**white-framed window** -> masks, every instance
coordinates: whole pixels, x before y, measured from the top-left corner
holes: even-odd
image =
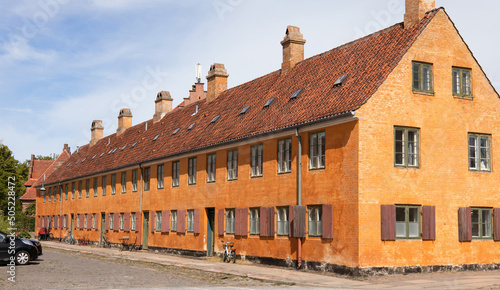
[[[164,165],[162,164],[157,166],[157,188],[159,189],[163,189],[164,187]]]
[[[95,213],[93,214],[92,215],[92,229],[96,229],[96,216],[97,214]]]
[[[396,205],[396,238],[401,239],[421,239],[421,227],[420,223],[421,221],[420,217],[421,217],[420,205]]]
[[[127,172],[126,171],[121,173],[121,193],[126,193],[127,176]]]
[[[103,176],[102,179],[102,196],[105,196],[106,194],[107,180],[107,176]]]
[[[65,228],[69,227],[68,226],[68,219],[67,221],[68,217],[67,215],[64,215],[63,222],[64,229]]]
[[[251,146],[251,177],[261,177],[262,175],[263,154],[263,144],[259,144],[257,145]]]
[[[323,207],[314,205],[315,206],[308,206],[308,227],[308,232],[309,236],[322,236],[322,208]]]
[[[135,168],[132,172],[132,192],[137,192],[138,184],[137,186],[138,178],[138,170],[136,169]]]
[[[150,189],[150,171],[151,171],[150,167],[146,167],[145,169],[144,167],[144,191],[149,191]]]
[[[215,182],[216,178],[216,153],[212,153],[207,155],[207,183]]]
[[[76,183],[74,182],[72,182],[72,199],[75,199],[76,187]]]
[[[131,231],[135,231],[136,229],[136,213],[134,212],[135,213],[131,213]]]
[[[476,134],[468,133],[469,145],[469,170],[474,171],[479,171],[490,172],[491,170],[490,139],[489,135],[480,134]]]
[[[454,66],[452,74],[453,84],[453,94],[454,96],[465,97],[472,97],[471,82],[471,69],[461,68],[455,68]]]
[[[79,228],[80,228],[80,214],[77,214],[76,227]]]
[[[235,209],[226,209],[226,234],[234,234],[235,232]]]
[[[277,210],[277,235],[286,236],[290,235],[289,234],[289,221],[288,219],[289,207],[278,207]]]
[[[69,184],[65,184],[65,200],[68,200],[68,190]]]
[[[231,150],[227,151],[227,180],[229,181],[238,179],[238,151],[236,148],[235,150]]]
[[[394,131],[395,147],[395,166],[400,167],[410,167],[419,168],[419,128],[395,127]]]
[[[86,198],[89,198],[90,194],[90,179],[87,179],[86,182]]]
[[[174,161],[172,164],[172,187],[178,187],[179,185],[180,166],[180,161]]]
[[[111,194],[114,195],[116,194],[116,174],[112,174],[111,177]]]
[[[112,213],[110,214],[109,215],[109,229],[112,230],[113,230],[114,220],[114,214]]]
[[[493,238],[492,229],[492,208],[471,208],[471,213],[472,237],[475,239],[489,239]]]
[[[94,197],[97,197],[98,193],[98,178],[94,178]]]
[[[86,214],[84,214],[84,228],[86,229],[88,226],[88,215]]]
[[[325,131],[321,132],[309,133],[309,169],[325,169]]]
[[[83,183],[84,182],[80,181],[78,183],[78,198],[81,199],[82,197]]]
[[[124,230],[124,213],[120,213],[119,219],[120,217],[119,224],[120,224],[119,227],[120,230]]]
[[[290,173],[291,171],[292,153],[292,140],[291,138],[287,138],[278,141],[278,173],[281,174],[286,173]]]
[[[171,213],[171,225],[170,229],[172,232],[176,232],[177,230],[177,212],[176,210],[172,210]]]
[[[157,211],[156,213],[155,226],[155,231],[159,232],[161,231],[162,221],[162,213],[161,211]]]
[[[260,208],[251,208],[250,211],[250,234],[253,235],[259,235],[260,233]]]
[[[188,163],[188,183],[189,185],[193,185],[196,184],[197,166],[197,157],[192,157],[194,158],[189,158]]]
[[[187,232],[194,232],[194,210],[188,210],[187,213]]]

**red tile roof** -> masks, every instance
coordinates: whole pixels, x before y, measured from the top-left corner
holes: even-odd
[[[150,120],[129,128],[119,136],[113,134],[102,139],[93,146],[85,145],[72,155],[70,159],[47,179],[47,184],[64,181],[137,164],[142,162],[176,155],[249,137],[326,119],[356,110],[362,106],[376,91],[395,67],[406,52],[440,8],[432,11],[417,25],[410,29],[404,29],[402,23],[300,62],[287,74],[276,71],[233,88],[227,90],[210,103],[203,100],[172,111],[155,124]],[[340,87],[332,85],[338,78],[345,75],[349,76]],[[299,89],[303,89],[298,99],[290,100],[290,96]],[[262,108],[270,98],[276,98],[269,108]],[[247,106],[252,106],[245,114],[240,115],[240,111]],[[221,117],[214,123],[210,122],[217,115]],[[196,104],[200,111],[193,116]],[[176,128],[181,128],[177,134],[172,134]],[[188,127],[194,123],[194,127],[189,131]],[[158,135],[157,141],[152,140]]]

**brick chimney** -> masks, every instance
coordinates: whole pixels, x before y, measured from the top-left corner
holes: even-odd
[[[189,96],[188,98],[184,98],[184,106],[186,106],[197,101],[204,99],[207,97],[207,91],[204,90],[204,83],[198,82],[192,86],[192,90],[189,91]]]
[[[64,144],[63,151],[67,151],[71,156],[71,150],[69,146],[67,145],[69,144]]]
[[[416,24],[419,24],[422,19],[424,18],[426,13],[434,9],[435,9],[435,0],[406,0],[406,12],[404,18],[404,25],[405,29],[410,28]]]
[[[293,26],[288,26],[286,31],[286,35],[281,43],[283,47],[283,53],[282,74],[284,74],[291,70],[296,64],[304,59],[304,45],[306,41],[303,36],[300,32],[300,28]]]
[[[208,102],[210,102],[217,98],[219,95],[227,89],[227,81],[228,75],[226,70],[224,64],[214,63],[216,64],[211,65],[207,78],[208,82],[207,87],[207,95],[206,97]]]
[[[155,113],[153,117],[153,123],[155,123],[161,120],[166,114],[172,110],[172,104],[173,100],[170,94],[170,92],[166,91],[162,91],[157,94],[157,97],[155,101]]]
[[[95,120],[92,122],[91,131],[91,135],[90,146],[92,146],[96,144],[99,140],[103,138],[103,129],[104,129],[103,125],[102,120]]]
[[[132,115],[131,110],[127,108],[122,108],[119,113],[118,120],[117,136],[121,135],[127,129],[131,127],[132,125]]]

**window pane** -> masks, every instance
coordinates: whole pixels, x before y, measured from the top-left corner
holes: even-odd
[[[396,210],[396,221],[399,222],[405,222],[406,220],[405,208],[403,207],[397,207]]]
[[[465,95],[469,96],[470,94],[470,72],[468,71],[462,71],[462,94]]]
[[[396,236],[399,237],[406,237],[406,223],[404,222],[396,222]]]
[[[427,91],[431,91],[431,67],[427,65],[423,65],[423,90]]]
[[[318,163],[319,161],[318,167],[320,168],[324,168],[325,166],[325,134],[323,131],[322,133],[318,133],[318,148],[319,158]]]
[[[491,237],[492,235],[492,227],[491,221],[492,223],[491,211],[486,209],[485,209],[483,210],[482,211],[482,236],[485,237]]]
[[[422,89],[421,88],[420,83],[420,64],[413,64],[413,89],[418,90]]]
[[[454,69],[453,72],[453,78],[452,76],[453,82],[453,94],[459,94],[460,92],[460,76],[459,71]]]
[[[478,237],[480,236],[479,229],[479,210],[473,209],[471,213],[472,227],[472,236],[474,237]]]
[[[420,237],[420,229],[419,224],[418,222],[414,223],[415,222],[410,222],[409,225],[409,237],[415,238],[416,237]]]

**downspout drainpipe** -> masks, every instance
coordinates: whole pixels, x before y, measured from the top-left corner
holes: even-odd
[[[295,133],[298,140],[298,147],[297,168],[297,205],[301,205],[302,201],[302,141],[301,136],[300,136],[298,128],[297,127]],[[302,245],[302,240],[299,236],[299,238],[297,238],[297,245],[298,261],[297,268],[300,269],[302,265],[302,255],[301,251]]]
[[[136,227],[138,226],[140,230],[139,233],[140,233],[139,240],[142,242],[140,243],[142,246],[143,240],[143,230],[144,218],[142,210],[143,206],[143,171],[142,164],[139,164],[140,172],[140,204],[139,213],[141,216],[141,225],[136,225]]]
[[[59,224],[58,226],[59,230],[59,236],[61,239],[61,234],[62,230],[60,226],[60,224],[61,224],[59,219],[62,217],[63,203],[62,193],[61,186],[62,186],[60,182],[59,184],[60,196],[60,215],[58,220]]]

